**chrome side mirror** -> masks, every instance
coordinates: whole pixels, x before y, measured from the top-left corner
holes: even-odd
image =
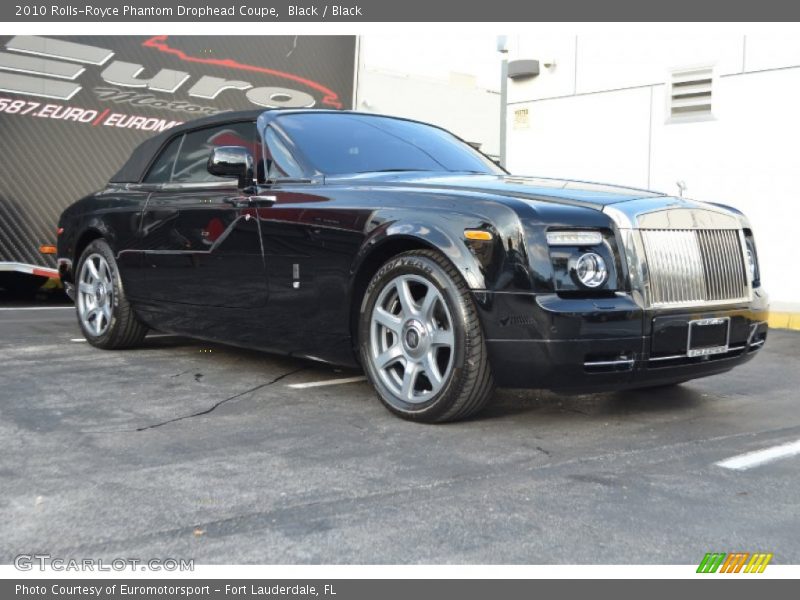
[[[207,169],[210,174],[220,177],[238,178],[238,187],[242,189],[252,187],[254,181],[255,163],[253,156],[246,148],[239,146],[219,146],[212,149],[207,164]]]

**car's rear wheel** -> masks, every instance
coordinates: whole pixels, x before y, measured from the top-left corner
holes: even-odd
[[[116,262],[110,247],[104,240],[99,239],[90,243],[83,252],[78,265],[76,284],[76,304],[79,324],[84,335],[88,342],[97,347],[108,349],[128,348],[138,345],[144,338],[147,332],[147,327],[139,321],[125,295]]]
[[[434,251],[412,251],[393,257],[379,269],[368,286],[362,303],[359,333],[360,351],[362,363],[381,400],[389,410],[407,419],[429,422],[441,422],[463,419],[481,410],[492,396],[493,384],[486,348],[476,308],[467,285],[457,270],[445,257]]]

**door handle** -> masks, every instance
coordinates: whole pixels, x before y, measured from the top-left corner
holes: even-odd
[[[249,199],[243,196],[224,197],[224,202],[234,207],[238,208],[242,208],[250,206]]]
[[[261,206],[269,206],[273,205],[277,201],[277,197],[273,195],[252,195],[247,198],[247,200],[250,205]]]
[[[277,201],[277,197],[273,195],[253,195],[249,196],[242,196],[228,197],[224,199],[225,202],[237,208],[243,208],[255,206],[271,206]]]

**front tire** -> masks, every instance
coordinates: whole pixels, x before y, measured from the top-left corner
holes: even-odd
[[[490,399],[494,388],[484,336],[470,290],[456,268],[443,255],[433,251],[411,251],[399,255],[386,262],[373,277],[364,295],[359,326],[359,345],[362,364],[382,403],[393,413],[407,419],[425,422],[443,422],[464,419],[480,411]]]
[[[140,344],[146,335],[148,328],[138,320],[125,295],[118,269],[112,250],[106,241],[99,239],[90,243],[82,254],[77,268],[76,291],[76,302],[78,321],[84,336],[91,345],[105,349],[118,349],[134,347]]]

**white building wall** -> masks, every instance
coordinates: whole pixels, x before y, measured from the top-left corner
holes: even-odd
[[[499,134],[500,106],[499,93],[488,86],[487,75],[494,74],[499,82],[499,60],[493,48],[494,38],[490,36],[476,40],[443,36],[370,36],[360,36],[360,56],[355,109],[421,120],[446,128],[467,141],[480,144],[483,152],[492,155],[499,155]]]
[[[533,58],[556,66],[542,69],[539,77],[525,82],[510,82],[509,101],[508,162],[511,172],[603,181],[678,193],[677,180],[687,183],[686,197],[732,205],[744,211],[752,221],[758,246],[763,280],[777,310],[800,310],[800,284],[794,272],[792,255],[800,197],[800,36],[677,36],[629,35],[625,36],[566,36],[534,39],[522,37],[511,45],[511,58]],[[699,122],[668,122],[666,81],[674,69],[714,65],[713,119]],[[516,109],[528,108],[528,126],[513,123]]]
[[[373,112],[415,119],[443,127],[467,141],[480,144],[483,152],[492,155],[499,155],[499,95],[478,87],[473,76],[453,73],[444,81],[401,73],[393,73],[370,68],[360,70],[357,98],[357,110]]]

